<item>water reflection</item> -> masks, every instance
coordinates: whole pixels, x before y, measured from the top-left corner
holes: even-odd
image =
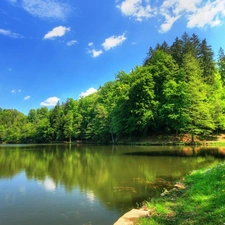
[[[50,178],[46,177],[47,178],[43,181],[38,181],[38,184],[42,185],[46,191],[54,191],[56,189],[56,185],[54,181]]]
[[[0,204],[0,225],[3,217],[8,210],[12,214],[12,205],[7,205],[6,196],[14,196],[14,200],[13,205],[26,205],[24,212],[29,211],[29,203],[32,207],[32,201],[37,203],[36,213],[41,213],[43,220],[40,224],[53,224],[48,221],[43,219],[51,214],[53,218],[56,215],[66,215],[64,219],[54,220],[54,224],[111,224],[123,213],[136,205],[136,203],[160,194],[164,188],[172,187],[174,181],[193,170],[217,163],[224,159],[225,152],[225,148],[195,148],[189,147],[185,148],[169,147],[125,146],[90,146],[68,145],[8,145],[0,147],[0,185],[7,188],[0,189],[0,199],[3,205]],[[62,210],[58,204],[63,201],[63,207],[70,209],[66,211]],[[29,196],[33,196],[26,200],[21,201],[21,195]],[[15,198],[15,190],[19,190],[20,196]],[[24,219],[21,219],[23,225],[27,224]],[[104,223],[102,223],[103,213],[105,218]]]
[[[188,146],[190,147],[180,147],[182,148],[173,147],[173,149],[169,150],[164,147],[164,148],[160,150],[158,149],[151,149],[148,151],[138,151],[126,152],[123,154],[127,155],[146,156],[162,156],[181,157],[191,157],[208,156],[212,156],[218,158],[224,158],[225,156],[225,148],[221,147],[211,147],[205,148],[207,147],[201,148],[203,147]]]

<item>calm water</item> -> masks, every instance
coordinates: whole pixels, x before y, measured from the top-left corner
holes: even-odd
[[[217,163],[223,160],[225,153],[225,148],[192,148],[127,146],[89,146],[67,145],[0,145],[0,224],[3,225],[78,225],[111,225],[124,213],[144,200],[155,196],[159,196],[163,189],[172,187],[173,183],[183,176],[193,170]]]

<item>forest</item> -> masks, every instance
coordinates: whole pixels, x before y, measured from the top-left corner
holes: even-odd
[[[114,80],[110,81],[99,87],[98,91],[90,95],[76,100],[69,97],[65,102],[57,104],[54,108],[50,109],[43,107],[36,109],[30,109],[28,116],[14,109],[0,109],[0,143],[44,143],[68,141],[90,141],[104,143],[114,143],[124,138],[141,137],[154,134],[172,134],[177,135],[181,134],[200,135],[207,135],[216,132],[225,132],[225,57],[224,50],[221,48],[215,57],[211,46],[207,44],[207,39],[200,40],[196,34],[189,35],[185,32],[180,38],[176,38],[170,47],[165,40],[162,44],[157,44],[154,48],[150,47],[142,65],[136,67],[128,73],[121,71],[117,73]]]

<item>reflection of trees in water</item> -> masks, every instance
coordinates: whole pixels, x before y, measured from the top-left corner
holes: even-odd
[[[168,150],[167,147],[164,147],[164,149],[158,150],[159,149],[148,151],[136,151],[123,153],[126,155],[136,155],[136,156],[140,155],[145,156],[175,156],[173,157],[181,156],[186,157],[205,156],[211,156],[220,158],[224,158],[225,156],[225,148],[211,147],[208,148],[206,147],[184,146],[186,147],[181,147],[179,148],[175,147]]]
[[[88,193],[92,193],[92,199],[95,195],[104,202],[108,202],[109,207],[127,202],[134,204],[142,199],[146,199],[146,196],[150,197],[162,191],[163,187],[167,188],[171,186],[171,181],[179,178],[190,171],[207,165],[215,161],[214,157],[168,157],[169,155],[164,152],[160,153],[158,152],[160,157],[151,157],[150,153],[146,151],[149,155],[135,155],[136,152],[142,152],[148,148],[139,147],[131,148],[127,146],[123,147],[116,147],[112,150],[112,146],[100,146],[46,145],[25,145],[27,146],[2,148],[0,152],[0,177],[5,178],[11,178],[24,170],[28,179],[36,179],[44,183],[48,177],[56,186],[60,185],[64,186],[67,191],[71,191],[77,187],[83,192]],[[202,149],[188,147],[177,151],[182,152],[183,156],[191,156],[191,154],[197,154],[201,153]],[[218,151],[218,149],[210,149],[211,153]],[[121,153],[130,153],[126,155]],[[153,150],[151,153],[157,152]],[[174,150],[169,151],[174,153]]]
[[[225,148],[213,147],[200,147],[188,146],[190,147],[186,147],[182,149],[181,154],[184,154],[188,156],[204,156],[211,155],[215,157],[221,157],[221,158],[225,157]]]

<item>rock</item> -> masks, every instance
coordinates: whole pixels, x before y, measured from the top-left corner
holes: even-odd
[[[180,189],[185,189],[185,185],[182,183],[181,182],[177,182],[174,186],[175,188]]]
[[[141,209],[132,209],[132,210],[128,212],[121,217],[113,224],[116,225],[133,225],[136,220],[140,217],[149,216],[149,211],[148,211]]]

